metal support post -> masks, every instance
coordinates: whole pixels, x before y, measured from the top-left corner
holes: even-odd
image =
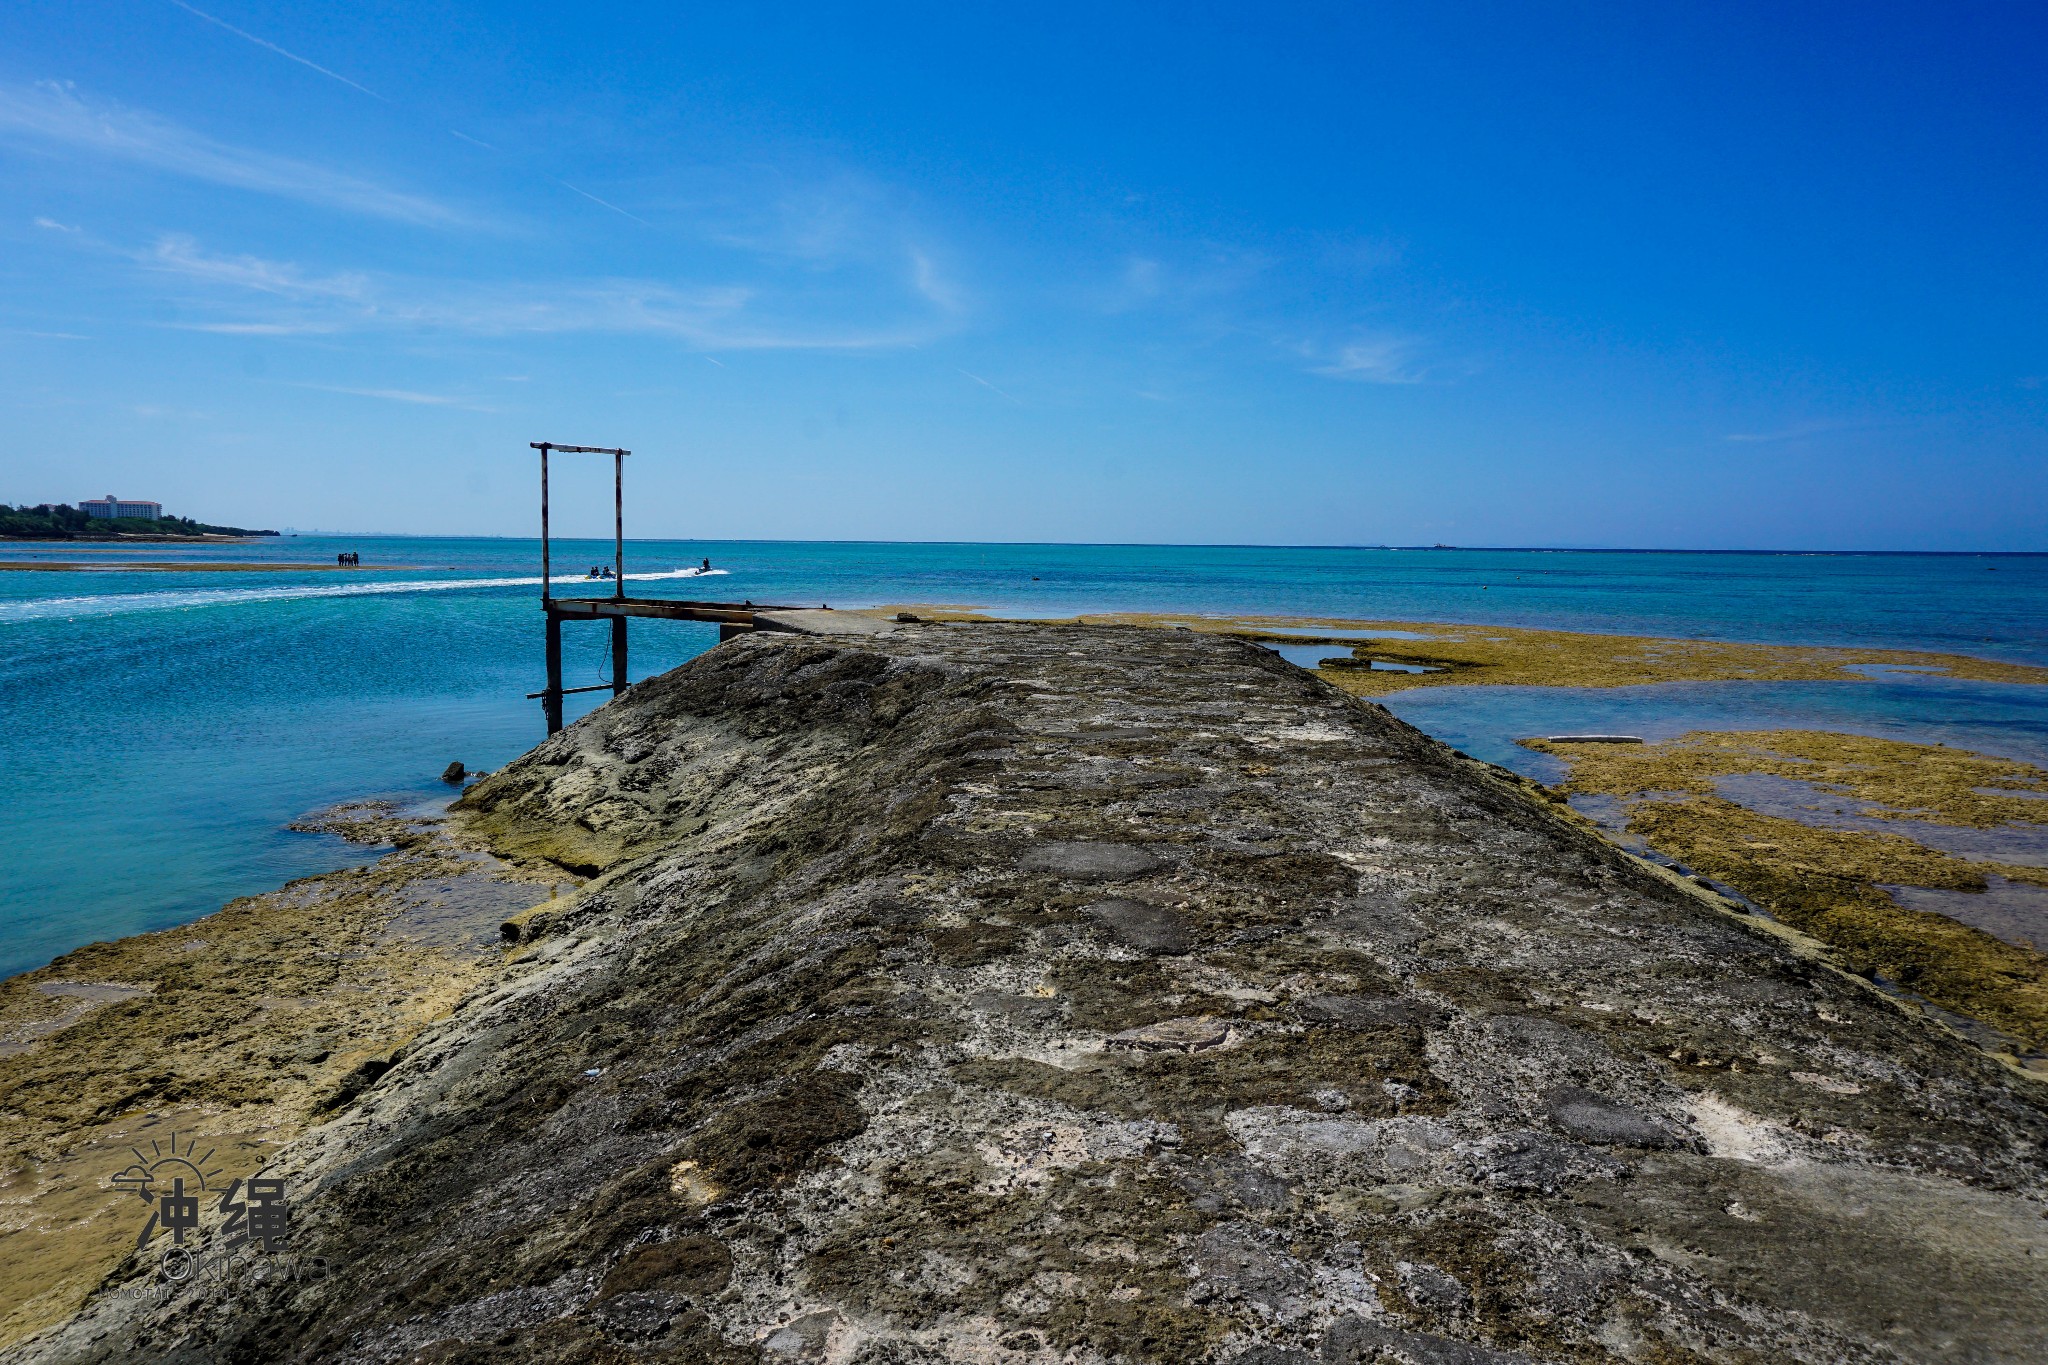
[[[550,596],[550,543],[549,520],[548,454],[551,444],[543,442],[533,445],[540,453],[541,495],[541,513],[542,597],[544,604]]]
[[[564,729],[561,619],[551,610],[546,613],[546,689],[543,696],[547,733],[551,736]]]
[[[628,624],[626,616],[620,615],[611,619],[611,648],[612,694],[615,698],[622,695],[628,686]]]
[[[623,522],[623,450],[615,450],[615,600],[624,601]],[[622,615],[613,618],[611,625],[612,685],[614,698],[622,695],[628,686],[628,656],[627,619]]]
[[[546,689],[538,695],[543,701],[549,735],[564,729],[561,620],[551,593],[551,545],[549,491],[549,452],[613,454],[615,478],[615,552],[613,601],[624,603],[623,516],[623,458],[631,452],[623,449],[562,445],[550,442],[529,442],[530,448],[539,451],[541,480],[542,601],[546,620]],[[615,697],[622,694],[628,685],[627,623],[623,612],[612,617],[611,626],[612,680],[608,685]],[[568,604],[587,603],[590,599],[574,596],[562,600]],[[588,691],[596,688],[579,688],[566,691]]]

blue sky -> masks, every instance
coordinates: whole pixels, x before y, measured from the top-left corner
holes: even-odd
[[[211,521],[429,533],[529,533],[533,439],[632,446],[630,533],[653,536],[2048,550],[2048,10],[2037,5],[1033,5],[591,6],[10,0],[0,12],[0,502],[142,495]],[[602,528],[609,499],[598,470],[563,498],[571,528]]]

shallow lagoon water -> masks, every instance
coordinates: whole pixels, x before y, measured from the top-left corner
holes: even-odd
[[[1822,829],[1883,835],[1894,834],[1961,859],[2048,868],[2048,824],[2009,824],[1982,828],[1944,824],[1898,816],[1890,817],[1864,813],[1872,804],[1809,783],[1761,772],[1715,776],[1712,783],[1718,794],[1747,808]]]
[[[1350,658],[1349,651],[1329,645],[1302,645],[1274,644],[1266,646],[1290,662],[1306,669],[1315,669],[1327,658]],[[1371,671],[1417,674],[1442,671],[1428,666],[1373,660],[1370,665]]]
[[[1517,739],[1571,733],[1620,733],[1658,742],[1694,730],[1819,729],[1927,744],[1941,743],[2048,767],[2048,687],[1963,681],[1918,673],[1865,682],[1698,682],[1604,689],[1529,687],[1432,687],[1394,693],[1377,699],[1403,719],[1471,755],[1548,783],[1562,779],[1566,767],[1558,758],[1521,747]]]
[[[230,899],[367,856],[329,837],[289,833],[286,823],[325,804],[383,794],[414,802],[448,794],[434,778],[450,759],[493,769],[540,740],[541,635],[535,541],[303,536],[241,546],[147,547],[146,557],[305,563],[359,551],[359,573],[0,572],[0,973],[26,969],[80,944],[192,920]],[[728,573],[709,580],[668,576],[634,581],[635,594],[803,604],[951,603],[1046,616],[1112,611],[1273,614],[1514,625],[1750,640],[1946,649],[2048,664],[2048,557],[1771,555],[671,541],[629,543],[628,572],[670,575],[708,555]],[[1949,742],[2048,763],[2047,691],[1921,677],[1859,684],[1697,684],[1590,695],[1559,689],[1424,688],[1385,699],[1396,712],[1476,755],[1532,771],[1535,755],[1512,744],[1519,735],[1595,729],[1659,736],[1694,729],[1803,724]],[[710,626],[634,623],[633,677],[670,668],[716,643]],[[569,629],[568,683],[599,682],[607,665],[603,631]],[[557,541],[555,563],[577,568],[609,559],[609,541]],[[115,559],[78,545],[6,546],[6,558]],[[569,699],[572,717],[598,704],[597,694]],[[567,582],[559,591],[603,594],[602,584]]]

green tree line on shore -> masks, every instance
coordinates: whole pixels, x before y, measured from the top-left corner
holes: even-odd
[[[271,530],[254,530],[200,523],[189,518],[172,516],[157,519],[92,517],[76,507],[63,504],[12,507],[0,503],[0,538],[73,540],[78,539],[113,539],[136,536],[150,537],[219,535],[248,536],[279,534]]]

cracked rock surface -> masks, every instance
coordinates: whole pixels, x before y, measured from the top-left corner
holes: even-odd
[[[507,965],[337,1115],[272,1164],[295,1190],[296,1252],[325,1260],[325,1277],[192,1283],[159,1300],[103,1291],[75,1320],[17,1350],[20,1360],[1107,1362],[1392,1363],[2039,1360],[2048,1325],[2042,1091],[1922,1018],[1610,848],[1509,781],[1251,645],[1210,635],[1104,627],[925,625],[862,638],[745,637],[645,684],[476,786],[459,809],[472,839],[592,877],[580,892],[514,918]]]

